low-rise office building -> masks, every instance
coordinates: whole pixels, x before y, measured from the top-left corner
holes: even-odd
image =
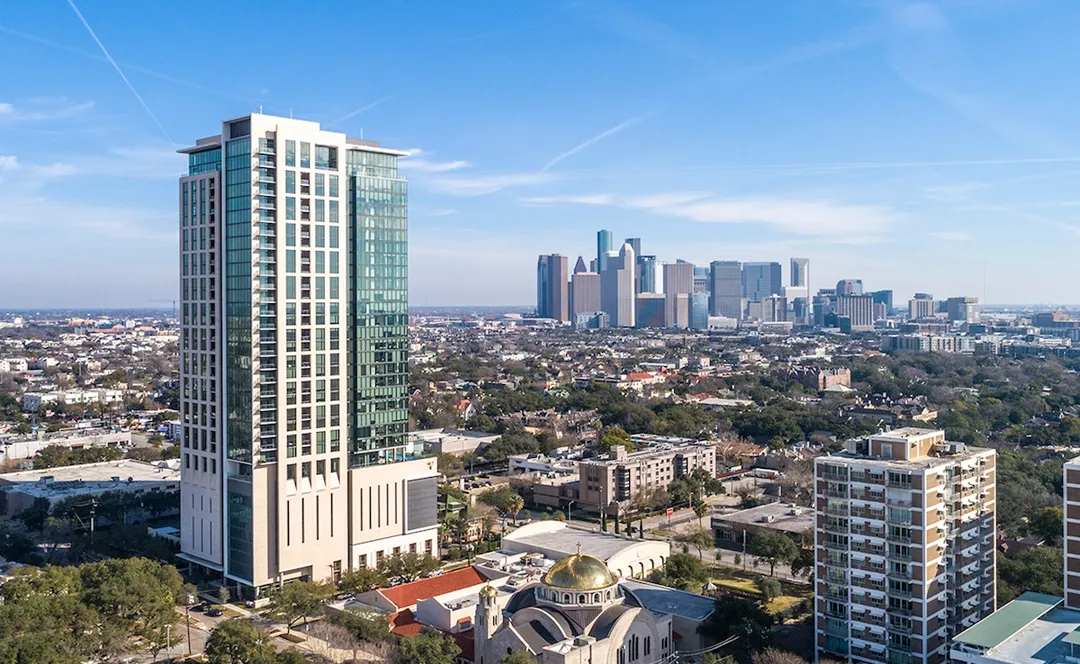
[[[102,446],[126,448],[131,446],[131,432],[105,428],[71,428],[53,432],[40,431],[24,435],[20,434],[0,437],[0,461],[28,459],[33,457],[46,447],[57,446],[72,448],[80,448]]]
[[[812,542],[815,523],[814,509],[786,503],[772,503],[725,514],[714,514],[711,518],[711,525],[719,545],[741,550],[754,535],[764,532],[781,532],[799,543]]]

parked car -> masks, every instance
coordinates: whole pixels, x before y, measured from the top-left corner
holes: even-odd
[[[205,615],[209,617],[219,617],[223,615],[223,611],[217,607],[213,607],[205,610]]]

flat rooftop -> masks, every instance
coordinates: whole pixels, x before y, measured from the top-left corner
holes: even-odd
[[[171,467],[163,461],[160,465],[127,459],[122,460],[0,474],[0,490],[17,491],[28,495],[53,499],[71,495],[94,494],[117,490],[164,488],[171,484],[178,486],[180,479],[179,465],[174,459]]]
[[[1015,664],[1046,664],[1057,661],[1064,661],[1065,656],[1071,656],[1072,642],[1078,639],[1073,635],[1080,626],[1080,612],[1061,607],[1062,597],[1032,592],[1027,592],[953,638],[953,648],[969,648],[982,653],[984,657]]]
[[[570,527],[560,522],[541,521],[523,526],[503,537],[503,549],[513,552],[515,548],[542,553],[546,557],[556,560],[578,552],[579,542],[582,551],[606,562],[618,554],[632,547],[643,545],[653,546],[660,545],[670,548],[668,543],[655,540],[644,540]]]
[[[668,456],[686,451],[699,451],[706,448],[714,449],[715,445],[711,443],[698,441],[692,441],[678,444],[668,443],[658,444],[641,451],[629,452],[624,459],[600,458],[583,459],[581,463],[594,463],[614,465],[638,462]]]
[[[651,583],[634,579],[623,579],[620,584],[624,589],[629,590],[638,601],[646,608],[655,613],[673,615],[700,622],[704,621],[715,609],[716,603],[715,598],[696,594]]]
[[[771,503],[726,514],[716,514],[712,516],[712,521],[722,521],[733,525],[746,526],[750,525],[801,534],[815,527],[814,509],[796,506],[786,503]],[[793,515],[793,511],[799,512]]]

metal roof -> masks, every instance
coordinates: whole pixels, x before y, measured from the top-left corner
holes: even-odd
[[[954,637],[953,641],[987,649],[995,648],[1031,623],[1047,613],[1063,601],[1062,597],[1029,591],[1024,593],[973,626]]]

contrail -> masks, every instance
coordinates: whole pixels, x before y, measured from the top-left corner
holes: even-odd
[[[604,139],[619,133],[646,119],[656,111],[650,111],[625,121],[589,139],[567,151],[558,155],[549,161],[540,171],[542,173],[549,171],[554,165]]]
[[[157,71],[128,63],[122,63],[127,71],[134,71],[222,97],[241,101],[258,103],[258,100],[243,97],[210,88],[194,82],[182,79]],[[13,29],[0,24],[0,31],[34,42],[69,52],[87,58],[100,61],[109,61],[101,55],[80,49],[35,35]]]
[[[401,93],[393,93],[352,111],[332,121],[331,124],[336,124],[349,119],[378,106],[396,97]]]
[[[131,83],[117,62],[115,61],[78,8],[72,0],[67,0],[67,2],[87,30],[102,52],[105,57],[114,68],[148,114],[173,146],[177,144],[172,140],[170,135],[144,100]]]

